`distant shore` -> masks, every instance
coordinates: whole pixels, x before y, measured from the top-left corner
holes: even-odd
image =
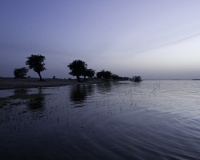
[[[54,78],[56,79],[48,78],[44,78],[44,81],[39,81],[39,78],[27,78],[23,79],[7,78],[0,78],[0,90],[8,89],[23,88],[31,88],[44,87],[48,87],[63,86],[70,85],[87,84],[93,84],[102,83],[102,81],[101,80],[93,79],[82,82],[78,82],[78,81],[74,79],[68,80],[70,79],[60,79]]]

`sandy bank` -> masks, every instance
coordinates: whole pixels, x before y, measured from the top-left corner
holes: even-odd
[[[63,86],[67,85],[88,84],[94,84],[103,82],[100,80],[94,80],[96,79],[89,80],[85,82],[77,82],[77,80],[59,79],[43,79],[46,81],[42,82],[38,80],[40,79],[34,78],[21,79],[7,78],[0,78],[0,90],[6,89],[23,88],[29,88],[42,87],[46,87]]]

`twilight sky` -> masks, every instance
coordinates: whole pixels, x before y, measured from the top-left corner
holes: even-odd
[[[135,75],[139,75],[144,79],[187,79],[200,78],[200,0],[100,0],[22,0],[18,1],[14,0],[0,0],[0,77],[14,77],[13,73],[14,69],[24,67],[27,57],[33,54],[40,54],[46,57],[45,64],[47,70],[41,73],[44,78],[51,78],[55,75],[58,78],[67,78],[71,77],[67,65],[73,61],[79,59],[84,61],[88,64],[88,68],[92,68],[97,72],[103,69],[119,75],[131,77]],[[27,75],[34,77],[39,77],[34,71],[29,71]]]

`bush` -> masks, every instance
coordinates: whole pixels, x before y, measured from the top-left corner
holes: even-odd
[[[142,80],[140,76],[136,76],[132,78],[134,80],[132,81],[138,82],[142,81]]]
[[[24,78],[26,75],[28,71],[28,69],[24,67],[20,68],[16,69],[18,68],[14,69],[14,74],[15,78]]]

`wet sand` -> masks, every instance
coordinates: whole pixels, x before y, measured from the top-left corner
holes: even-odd
[[[56,79],[48,78],[43,80],[45,81],[39,81],[39,79],[37,78],[28,78],[24,79],[6,78],[0,78],[0,90],[6,89],[23,88],[29,88],[46,87],[62,86],[69,85],[86,84],[91,84],[102,83],[102,81],[100,80],[94,79],[88,80],[84,82],[77,82],[77,80],[73,79],[72,80],[66,79]]]

